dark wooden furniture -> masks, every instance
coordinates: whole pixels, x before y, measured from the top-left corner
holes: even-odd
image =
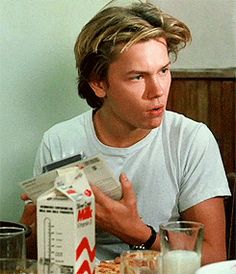
[[[232,172],[227,174],[227,177],[232,196],[226,199],[225,200],[226,223],[226,235],[227,251],[227,255],[228,259],[236,259],[236,173]]]
[[[203,122],[211,129],[218,142],[222,156],[226,172],[227,173],[236,171],[236,166],[235,162],[236,154],[236,92],[236,68],[229,68],[231,69],[211,70],[213,69],[203,70],[174,70],[172,73],[172,83],[167,108],[174,111],[181,113],[195,120]]]

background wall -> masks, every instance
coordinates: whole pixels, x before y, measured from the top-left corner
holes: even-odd
[[[43,133],[48,128],[57,122],[70,118],[86,110],[88,106],[77,97],[76,82],[76,74],[73,50],[75,40],[82,26],[108,1],[102,0],[20,0],[0,0],[0,7],[0,112],[0,219],[17,221],[20,217],[23,207],[23,202],[19,199],[21,191],[17,183],[32,176],[32,171],[35,154]],[[235,44],[236,35],[233,35],[233,26],[235,26],[235,0],[154,0],[164,9],[188,23],[192,30],[194,39],[192,45],[182,53],[174,67],[179,68],[200,68],[236,66],[235,49]]]
[[[175,65],[176,68],[217,68],[236,67],[236,0],[177,0],[179,1],[171,0],[154,0],[153,2],[157,3],[161,8],[185,22],[191,30],[193,39],[191,45],[185,49],[180,53],[178,62]]]
[[[0,220],[18,220],[21,215],[23,203],[20,199],[21,190],[16,183],[31,177],[35,153],[44,131],[56,122],[64,120],[83,112],[87,107],[77,96],[76,75],[73,48],[76,38],[81,28],[91,16],[95,14],[107,1],[97,0],[33,0],[0,0],[0,35],[1,39],[0,60],[0,136]]]

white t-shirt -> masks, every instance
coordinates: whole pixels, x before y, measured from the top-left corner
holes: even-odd
[[[172,220],[177,220],[181,212],[207,199],[217,196],[225,196],[230,194],[218,146],[210,130],[202,123],[196,122],[177,113],[166,111],[164,119],[160,127],[152,130],[146,137],[137,143],[127,148],[120,148],[110,147],[101,143],[96,136],[92,118],[92,109],[72,119],[58,124],[48,130],[44,135],[36,157],[34,175],[40,174],[45,164],[83,152],[89,157],[101,154],[113,171],[117,180],[121,172],[125,172],[135,188],[139,213],[146,224],[151,224],[158,232],[160,223]],[[129,247],[116,238],[106,233],[98,233],[96,241],[97,245],[97,258],[102,259],[112,259]],[[135,234],[135,226],[133,229]]]

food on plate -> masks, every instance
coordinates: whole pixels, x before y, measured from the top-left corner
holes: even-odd
[[[104,260],[106,261],[101,261],[95,268],[95,274],[102,274],[106,273],[113,274],[120,274],[120,264],[119,260]]]

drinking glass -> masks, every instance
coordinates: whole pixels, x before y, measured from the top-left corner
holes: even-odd
[[[160,252],[149,250],[139,250],[135,251],[127,251],[121,254],[121,274],[161,274],[161,257]]]
[[[0,259],[0,273],[3,274],[63,274],[73,274],[73,270],[51,263],[46,263],[39,261],[27,259],[21,260],[23,259]]]
[[[21,227],[13,227],[15,226],[10,227],[6,227],[2,226],[4,227],[0,227],[0,258],[12,258],[25,259],[26,255],[25,242],[25,229]]]
[[[160,225],[161,249],[163,258],[162,265],[163,269],[163,273],[168,274],[194,274],[196,270],[200,268],[201,264],[201,257],[202,245],[204,234],[204,225],[200,223],[195,222],[183,221],[177,221]]]

